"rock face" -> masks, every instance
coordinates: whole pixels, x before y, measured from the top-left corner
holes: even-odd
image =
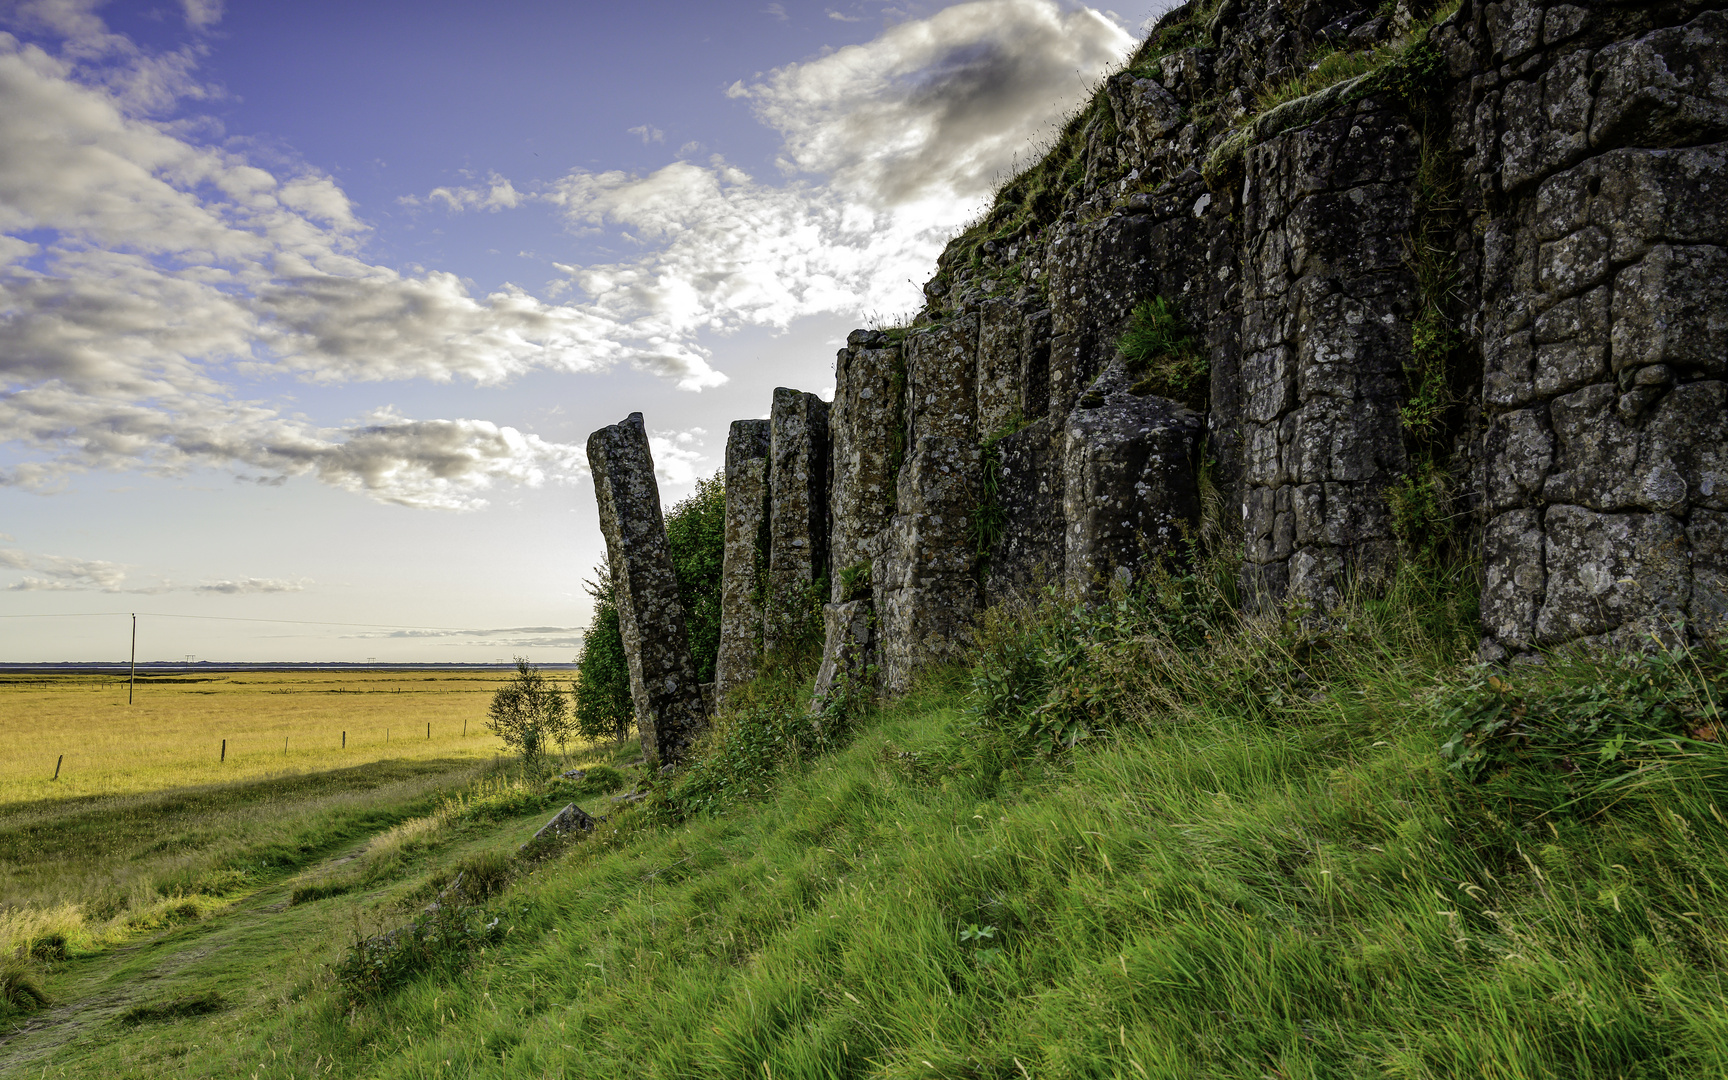
[[[771,424],[764,420],[741,420],[732,422],[726,449],[725,470],[725,549],[723,554],[720,640],[716,666],[715,693],[721,701],[729,691],[756,676],[763,650],[763,595],[767,575],[770,477]]]
[[[1483,493],[1485,586],[1482,602],[1486,654],[1573,642],[1627,646],[1689,626],[1691,633],[1721,633],[1725,606],[1723,510],[1728,510],[1728,114],[1728,15],[1693,5],[1631,10],[1526,3],[1490,9],[1476,22],[1457,21],[1442,38],[1456,90],[1452,139],[1472,151],[1466,166],[1482,204],[1498,207],[1481,241],[1482,394],[1488,425],[1476,479]]]
[[[601,529],[605,538],[629,672],[634,713],[646,758],[666,764],[677,764],[707,723],[665,529],[649,446],[641,413],[633,413],[622,422],[593,432],[587,442],[587,455],[596,490]]]
[[[884,689],[900,692],[924,666],[958,656],[983,605],[1026,602],[1051,586],[1082,596],[1182,553],[1189,534],[1235,561],[1251,609],[1325,611],[1435,549],[1481,553],[1484,657],[1572,644],[1611,647],[1728,631],[1728,22],[1719,3],[1673,0],[1651,5],[1469,0],[1438,21],[1429,0],[1402,0],[1390,14],[1368,0],[1230,0],[1173,9],[1031,169],[1005,183],[992,207],[941,254],[921,311],[901,330],[854,332],[838,357],[832,415],[812,396],[777,390],[770,438],[769,597],[803,597],[798,611],[766,612],[770,643],[810,616],[809,585],[829,573],[824,682],[876,666]],[[1322,49],[1358,53],[1366,73],[1259,110],[1313,73]]]
[[[767,588],[764,618],[764,647],[769,654],[800,640],[816,617],[822,599],[812,591],[827,569],[828,404],[815,395],[778,387],[774,392],[771,416],[769,541]]]

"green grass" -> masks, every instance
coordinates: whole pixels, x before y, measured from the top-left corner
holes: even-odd
[[[1715,727],[1613,748],[1623,765],[1610,776],[1567,767],[1578,748],[1488,729],[1481,682],[1462,664],[1475,636],[1466,578],[1408,574],[1327,621],[1239,622],[1201,574],[1081,611],[1056,605],[993,616],[973,670],[934,672],[911,697],[854,721],[826,754],[754,752],[750,791],[709,800],[707,812],[656,796],[483,901],[494,930],[382,993],[362,994],[312,964],[219,1012],[114,1035],[61,1056],[66,1075],[852,1077],[1707,1076],[1728,1070],[1728,924],[1721,913],[1728,880],[1728,755]],[[1670,697],[1687,724],[1714,723],[1723,661],[1706,651],[1651,662],[1568,661],[1497,676],[1529,717],[1642,694],[1639,716],[1660,726]],[[1469,783],[1440,756],[1437,723],[1462,709],[1498,755]],[[409,873],[367,925],[381,928],[433,895]],[[342,941],[317,954],[338,965]]]

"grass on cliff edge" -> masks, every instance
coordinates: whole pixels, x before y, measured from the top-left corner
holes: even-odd
[[[1465,669],[1475,618],[1456,583],[1405,581],[1392,597],[1324,626],[1269,622],[1218,633],[1231,616],[1131,603],[995,617],[974,672],[939,673],[899,704],[860,719],[845,747],[783,770],[772,794],[678,821],[630,811],[494,899],[499,935],[475,954],[373,998],[321,976],[217,1014],[152,1025],[148,1039],[120,1031],[66,1075],[665,1077],[1693,1077],[1728,1073],[1726,753],[1714,722],[1720,658],[1684,654],[1625,664],[1572,661],[1488,676]],[[1474,732],[1478,781],[1465,782],[1438,755],[1437,714]],[[1641,729],[1639,719],[1682,723],[1669,735]],[[1572,743],[1530,726],[1550,716]]]

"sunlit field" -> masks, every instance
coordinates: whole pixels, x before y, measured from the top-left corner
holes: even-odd
[[[138,683],[130,707],[124,676],[4,676],[0,683],[0,805],[57,798],[127,794],[349,767],[385,759],[491,758],[501,745],[483,726],[487,703],[509,673],[402,673],[259,672],[155,677]]]

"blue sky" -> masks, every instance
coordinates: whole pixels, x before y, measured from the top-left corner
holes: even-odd
[[[729,421],[764,414],[776,384],[831,394],[833,354],[850,328],[909,312],[942,244],[1130,47],[1154,8],[1107,12],[1048,0],[984,0],[958,5],[417,3],[32,0],[0,4],[0,642],[0,661],[121,659],[130,623],[112,612],[140,611],[140,659],[323,660],[570,660],[591,609],[581,583],[604,556],[582,449],[588,431],[644,411],[668,503],[719,467]]]

